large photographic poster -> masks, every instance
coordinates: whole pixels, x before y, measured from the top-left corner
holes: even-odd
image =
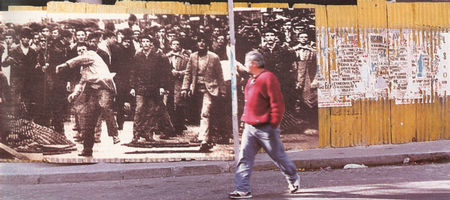
[[[275,74],[280,82],[281,87],[286,107],[286,111],[281,124],[281,138],[287,149],[296,149],[313,148],[318,146],[318,99],[317,95],[318,81],[318,67],[316,61],[316,39],[315,16],[315,9],[286,9],[265,8],[261,9],[242,9],[235,11],[236,37],[236,57],[239,62],[244,63],[245,53],[254,49],[258,50],[264,55],[265,63],[265,69],[269,70]],[[241,95],[249,76],[247,76],[240,76],[238,80]],[[243,102],[238,104],[243,107]],[[238,110],[242,111],[242,107]]]
[[[62,163],[105,162],[154,162],[192,160],[232,160],[234,156],[231,111],[231,75],[229,63],[229,50],[228,17],[224,15],[161,15],[139,14],[65,14],[38,12],[8,12],[2,18],[2,68],[0,90],[1,142],[10,148],[33,159]],[[260,50],[265,56],[267,69],[275,73],[280,81],[286,105],[286,112],[282,122],[282,139],[288,150],[318,147],[317,79],[316,48],[314,9],[260,9],[236,11],[236,58],[242,65],[246,53],[254,48]],[[249,75],[241,64],[238,68],[238,87],[239,117],[243,108],[243,89]]]

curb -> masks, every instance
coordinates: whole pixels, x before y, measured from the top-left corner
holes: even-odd
[[[91,172],[87,171],[83,172],[67,173],[28,174],[0,175],[0,184],[43,184],[66,183],[72,183],[94,181],[102,181],[123,180],[134,179],[153,178],[170,177],[189,176],[213,174],[227,173],[231,172],[232,162],[224,162],[207,164],[203,163],[190,163],[184,166],[163,167],[157,168],[149,168],[122,170],[99,171]]]
[[[330,167],[334,169],[341,169],[347,164],[363,164],[367,166],[397,165],[403,164],[405,158],[410,158],[409,163],[416,162],[446,162],[450,161],[450,152],[433,152],[429,153],[416,153],[412,154],[390,155],[365,156],[361,157],[346,157],[326,158],[322,158],[306,160],[292,160],[297,168],[301,169],[310,170],[323,168]],[[259,171],[279,169],[270,161],[255,162],[254,170]]]
[[[234,161],[209,162],[205,161],[198,162],[197,161],[187,162],[182,165],[167,167],[153,167],[150,165],[144,168],[138,169],[128,169],[97,171],[93,172],[85,169],[84,172],[66,173],[28,174],[16,174],[0,175],[0,183],[5,184],[42,184],[69,183],[93,181],[105,181],[152,178],[188,176],[217,174],[224,173],[230,173],[234,172]],[[409,158],[410,162],[445,162],[450,161],[450,152],[430,152],[428,153],[415,153],[411,154],[366,156],[358,157],[344,157],[308,159],[294,159],[293,161],[297,168],[306,170],[330,167],[334,169],[341,169],[347,164],[363,164],[367,166],[394,165],[403,164],[404,158]],[[263,159],[255,162],[254,169],[256,171],[274,170],[278,169],[270,159]],[[169,163],[166,165],[173,165]]]

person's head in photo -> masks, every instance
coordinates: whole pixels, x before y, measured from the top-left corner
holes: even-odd
[[[307,45],[309,41],[309,36],[307,32],[301,32],[303,33],[299,33],[298,38],[298,42],[302,45]]]
[[[32,30],[30,28],[26,27],[25,27],[21,29],[20,40],[21,44],[25,47],[29,47],[32,39],[33,39],[33,37]]]
[[[159,39],[165,39],[166,37],[166,28],[163,26],[161,26],[157,28],[156,37]]]
[[[76,42],[86,42],[86,31],[83,29],[77,29],[75,33],[75,36]]]
[[[38,32],[34,32],[32,33],[33,37],[32,42],[31,43],[35,45],[39,45],[39,43],[40,33]]]
[[[130,48],[133,44],[132,39],[133,41],[132,37],[127,37],[125,36],[122,40],[122,46],[126,49]]]
[[[103,40],[105,40],[106,44],[109,46],[115,44],[117,42],[117,38],[115,33],[111,31],[106,30],[104,34],[103,35]]]
[[[44,25],[41,29],[40,33],[44,36],[48,38],[49,36],[50,38],[50,30],[48,26]]]
[[[260,21],[256,19],[252,20],[251,21],[251,25],[254,29],[259,30],[260,28]]]
[[[198,32],[202,34],[205,34],[206,32],[205,26],[203,25],[199,25],[198,28]]]
[[[223,47],[227,45],[227,41],[225,36],[223,35],[218,35],[216,41],[219,47]]]
[[[76,30],[74,26],[69,24],[65,26],[65,29],[69,31],[72,35],[72,36],[75,35]]]
[[[198,34],[197,37],[197,46],[199,53],[206,53],[207,49],[208,51],[208,46],[210,45],[210,41],[208,36],[205,34]]]
[[[293,33],[294,31],[295,35],[299,35],[301,33],[306,31],[306,25],[301,23],[296,23],[293,28]]]
[[[83,42],[78,42],[77,45],[77,52],[78,56],[82,56],[83,55],[88,51],[88,47],[87,43]]]
[[[169,42],[169,43],[173,40],[178,39],[177,33],[175,31],[171,30],[170,29],[167,33],[167,37],[165,38],[167,38],[167,42]]]
[[[215,27],[214,29],[213,27],[212,36],[213,38],[217,38],[220,34],[221,36],[221,29],[219,27]]]
[[[16,31],[13,29],[7,29],[5,33],[5,43],[9,46],[10,46],[15,43],[15,41]]]
[[[109,23],[105,23],[105,31],[110,31],[114,33],[116,31],[115,26],[115,24],[111,22],[107,22]]]
[[[148,34],[142,33],[144,34],[141,34],[139,39],[141,48],[146,52],[151,51],[152,51],[158,48],[157,44],[159,44],[159,41],[158,41],[153,38]]]
[[[176,53],[176,52],[180,52],[182,48],[181,45],[180,41],[177,39],[173,40],[170,42],[170,47],[172,51]]]
[[[135,25],[131,27],[131,29],[133,33],[133,39],[134,41],[138,41],[139,39],[140,33],[141,35],[141,30],[139,26]]]
[[[61,42],[64,44],[70,44],[73,35],[72,34],[69,30],[62,29],[60,32],[60,37],[59,37]]]
[[[264,38],[264,42],[268,45],[274,45],[276,43],[277,39],[276,32],[275,30],[270,28],[266,28],[265,30],[264,28],[264,32],[263,34]]]
[[[283,31],[287,32],[292,31],[292,22],[290,20],[286,20],[283,25],[282,27]]]
[[[132,30],[133,29],[127,28],[124,29],[120,31],[122,33],[123,37],[121,41],[122,46],[127,49],[130,48],[133,43],[133,40],[134,34]]]
[[[53,26],[55,27],[52,27],[51,31],[51,35],[50,35],[52,39],[55,39],[59,38],[60,30],[59,32],[58,26]]]
[[[182,31],[182,29],[180,25],[178,24],[174,24],[172,28],[172,29],[174,32],[178,32]]]
[[[129,18],[128,16],[128,21],[127,21],[129,28],[131,28],[135,25],[137,25],[137,19],[136,15],[132,14],[130,14]]]
[[[94,32],[88,35],[86,43],[87,43],[89,51],[90,50],[96,51],[98,47],[99,41],[100,43],[101,33],[99,32]]]
[[[44,49],[46,49],[48,40],[48,37],[43,36],[45,35],[40,35],[39,40],[39,46]]]

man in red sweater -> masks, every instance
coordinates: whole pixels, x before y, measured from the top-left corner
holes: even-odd
[[[245,88],[245,102],[244,113],[241,119],[245,122],[245,126],[242,137],[241,148],[235,174],[235,178],[236,190],[229,194],[230,199],[236,199],[251,198],[250,179],[255,156],[261,147],[266,151],[280,169],[286,178],[289,185],[289,192],[294,193],[300,189],[300,179],[296,167],[291,160],[287,157],[280,139],[280,125],[285,109],[284,101],[279,82],[273,73],[264,69],[264,59],[262,54],[257,51],[252,51],[246,54],[245,60],[245,64],[252,76],[249,80]]]

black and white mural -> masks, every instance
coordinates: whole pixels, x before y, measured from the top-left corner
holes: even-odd
[[[21,14],[21,21],[14,20],[14,12],[3,13],[1,25],[1,37],[0,110],[1,142],[19,152],[41,153],[48,162],[93,162],[105,160],[116,162],[151,162],[168,160],[213,159],[224,160],[233,158],[230,81],[231,77],[229,62],[229,39],[228,15],[157,15],[135,14],[58,14],[27,12]],[[259,9],[236,11],[236,60],[242,64],[246,52],[256,48],[264,54],[266,61],[265,67],[276,74],[281,83],[287,111],[281,125],[287,149],[313,148],[318,141],[317,130],[317,92],[315,52],[315,22],[313,9]],[[243,88],[249,75],[243,65],[238,64],[237,72],[239,110],[241,115],[243,104]]]

